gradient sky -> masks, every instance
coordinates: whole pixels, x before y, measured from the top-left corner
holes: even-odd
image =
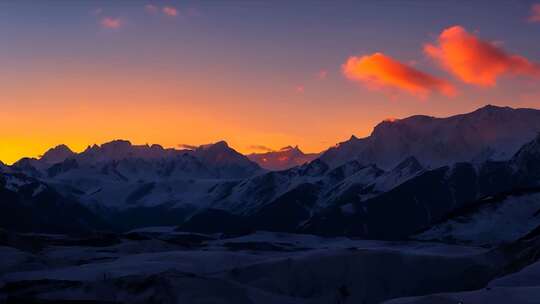
[[[517,107],[540,107],[540,9],[534,1],[429,1],[382,0],[364,1],[255,1],[212,0],[198,1],[20,1],[0,1],[0,160],[9,164],[23,156],[38,156],[50,147],[64,143],[79,152],[91,144],[122,138],[137,144],[156,143],[172,148],[181,144],[199,145],[224,139],[241,152],[256,152],[255,146],[262,145],[275,149],[288,145],[298,145],[307,152],[320,151],[351,136],[367,136],[377,122],[390,117],[404,117],[415,114],[446,116],[470,111],[489,103]]]

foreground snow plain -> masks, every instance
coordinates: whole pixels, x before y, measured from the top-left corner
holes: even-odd
[[[378,303],[397,298],[443,293],[433,299],[475,299],[501,293],[527,291],[531,296],[536,295],[540,281],[540,266],[533,265],[509,276],[501,272],[502,266],[512,262],[512,255],[481,247],[424,242],[391,242],[318,237],[309,235],[263,232],[235,236],[219,234],[209,235],[180,232],[171,227],[155,227],[135,230],[122,235],[102,235],[85,238],[78,238],[55,235],[9,235],[0,250],[0,299],[14,304],[29,299],[49,300],[94,301],[113,303]],[[440,303],[422,299],[404,299],[394,303]],[[526,297],[520,302],[519,298],[505,303],[531,303]],[[489,286],[495,292],[487,293],[485,287]]]

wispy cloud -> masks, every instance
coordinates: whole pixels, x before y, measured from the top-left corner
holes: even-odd
[[[103,28],[110,29],[118,29],[123,26],[123,23],[121,19],[119,18],[107,17],[105,17],[100,20],[100,24]]]
[[[397,89],[422,98],[426,97],[433,92],[437,92],[449,96],[453,96],[456,92],[455,88],[448,82],[400,62],[388,56],[381,53],[373,53],[375,54],[363,56],[352,56],[348,58],[347,62],[343,64],[342,69],[344,75],[350,80],[362,83],[371,89]]]
[[[536,3],[531,6],[530,14],[528,18],[528,21],[532,23],[535,23],[540,22],[540,3]]]
[[[247,148],[250,150],[251,150],[263,152],[271,152],[275,150],[271,148],[263,145],[252,145]]]
[[[202,16],[200,12],[197,8],[193,7],[189,7],[182,10],[179,9],[170,5],[166,6],[159,7],[153,4],[148,4],[143,7],[147,13],[154,15],[159,13],[165,16],[170,17],[197,17]]]
[[[195,145],[183,144],[178,144],[178,147],[182,149],[194,150],[198,148],[199,147]]]
[[[175,17],[178,16],[179,13],[177,9],[171,6],[166,6],[162,8],[162,12],[166,15],[171,17]]]
[[[446,70],[465,83],[481,86],[492,86],[496,85],[497,78],[507,74],[513,75],[540,76],[540,66],[519,55],[509,54],[497,45],[487,41],[483,41],[460,26],[454,26],[444,30],[439,36],[436,44],[426,44],[423,51],[430,57],[434,59]]]
[[[297,85],[295,88],[296,93],[301,94],[303,94],[305,91],[305,87],[302,85]]]

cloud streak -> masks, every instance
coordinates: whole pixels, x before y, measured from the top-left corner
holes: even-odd
[[[176,17],[178,14],[178,10],[175,8],[170,6],[166,6],[162,8],[162,12],[166,15],[172,17]]]
[[[371,89],[383,89],[387,88],[400,90],[419,97],[424,98],[435,92],[448,96],[452,96],[456,94],[455,88],[448,82],[409,66],[381,53],[373,53],[375,54],[358,57],[354,56],[349,57],[342,67],[342,71],[346,78],[350,80],[362,83]]]
[[[253,150],[254,150],[262,152],[272,152],[275,150],[271,148],[263,145],[252,145],[248,147],[248,149]]]
[[[185,144],[178,144],[178,147],[182,149],[195,150],[200,146]]]
[[[123,26],[123,23],[119,18],[105,17],[100,20],[100,24],[103,28],[110,29],[118,29]]]
[[[513,75],[536,76],[540,76],[540,66],[521,56],[509,54],[493,43],[482,40],[470,33],[460,26],[454,26],[444,30],[439,36],[435,44],[426,44],[424,47],[425,54],[435,60],[444,69],[465,83],[480,86],[487,87],[496,85],[498,77],[509,74]]]

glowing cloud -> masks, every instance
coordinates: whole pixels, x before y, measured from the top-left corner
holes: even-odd
[[[162,8],[162,12],[166,15],[168,16],[175,17],[178,15],[178,10],[175,8],[170,6],[166,6]]]
[[[381,53],[374,54],[360,57],[353,56],[348,58],[347,62],[342,67],[342,71],[347,78],[353,81],[358,81],[363,83],[369,88],[377,89],[386,88],[398,89],[420,97],[425,97],[433,92],[437,92],[449,96],[455,95],[455,88],[447,81],[437,78],[391,58]]]
[[[531,62],[522,56],[507,54],[503,49],[492,43],[481,40],[474,35],[467,32],[462,26],[454,26],[444,30],[438,38],[438,45],[430,44],[424,45],[424,52],[430,57],[434,59],[446,70],[465,83],[481,86],[495,86],[498,77],[507,74],[517,75],[536,76],[540,75],[540,65]]]
[[[540,22],[540,3],[538,3],[532,5],[530,15],[528,19],[529,22],[533,23]]]
[[[305,91],[305,87],[303,85],[299,85],[295,87],[295,89],[296,93],[301,94],[303,94]]]
[[[101,19],[100,23],[103,28],[112,29],[116,29],[120,28],[123,24],[121,20],[119,18],[105,17]]]

